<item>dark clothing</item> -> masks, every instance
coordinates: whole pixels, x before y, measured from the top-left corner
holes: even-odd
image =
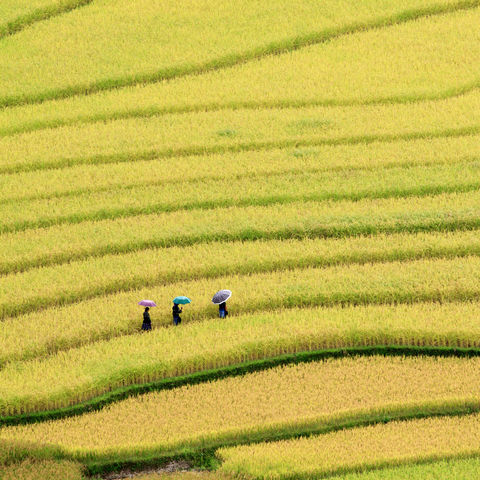
[[[172,308],[173,320],[174,325],[177,325],[181,323],[181,320],[180,313],[182,313],[182,309],[177,305],[179,304],[174,304]]]
[[[222,318],[226,318],[226,317],[228,314],[227,308],[226,306],[226,302],[222,302],[224,303],[219,304],[219,317]]]
[[[151,320],[150,315],[148,311],[144,311],[143,315],[143,319],[142,330],[149,331],[147,330],[151,330]]]

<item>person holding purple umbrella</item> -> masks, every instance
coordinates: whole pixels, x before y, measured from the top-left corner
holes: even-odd
[[[138,305],[145,306],[145,309],[143,315],[143,321],[141,329],[143,331],[150,331],[152,328],[151,320],[149,312],[150,307],[155,307],[156,305],[154,301],[150,300],[143,300],[137,303],[140,304]]]
[[[149,307],[145,307],[144,313],[143,314],[143,318],[142,331],[150,331],[152,328],[151,324],[151,320],[149,312]]]

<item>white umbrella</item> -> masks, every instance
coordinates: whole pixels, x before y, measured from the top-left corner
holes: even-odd
[[[231,296],[232,294],[233,293],[229,290],[225,289],[219,291],[214,295],[212,299],[212,303],[216,304],[220,304],[227,301]]]

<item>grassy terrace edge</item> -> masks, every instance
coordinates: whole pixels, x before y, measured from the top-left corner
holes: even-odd
[[[39,256],[30,260],[0,264],[0,275],[23,272],[36,268],[64,264],[72,261],[105,256],[109,254],[123,254],[151,249],[177,247],[184,247],[202,243],[267,240],[309,239],[316,238],[339,238],[347,236],[372,235],[382,233],[387,234],[402,233],[445,232],[475,230],[480,229],[480,218],[472,218],[470,219],[462,219],[422,221],[410,224],[384,225],[369,224],[353,228],[337,226],[331,227],[320,227],[308,230],[297,228],[268,232],[257,229],[243,230],[233,234],[225,233],[198,235],[191,235],[183,237],[168,237],[164,239],[139,241],[131,243],[112,245],[97,248],[85,249],[76,253],[70,252]]]
[[[182,281],[220,278],[228,274],[244,275],[285,271],[290,269],[325,268],[340,265],[363,265],[369,263],[385,263],[399,261],[412,261],[426,259],[447,259],[480,256],[480,245],[467,249],[463,247],[439,248],[432,247],[426,251],[406,251],[401,254],[397,251],[380,254],[366,254],[348,257],[339,256],[335,258],[322,260],[322,258],[305,260],[302,256],[298,262],[293,261],[277,262],[263,266],[257,266],[256,271],[251,268],[238,267],[233,270],[226,269],[212,270],[205,269],[198,271],[193,270],[190,275],[183,275],[179,274],[173,279],[166,276],[157,276],[140,278],[136,277],[131,280],[115,281],[75,292],[60,295],[56,293],[51,296],[39,296],[27,301],[0,304],[0,322],[26,314],[55,307],[61,307],[100,297],[124,292],[133,291],[140,288],[170,285]],[[351,298],[338,301],[342,304],[353,304],[362,303],[359,299]],[[311,302],[316,305],[338,304],[334,299],[329,300],[325,298],[324,301]],[[468,292],[463,292],[466,296],[474,298],[475,290]],[[454,295],[445,295],[441,298],[449,298],[456,299]],[[244,313],[257,311],[248,308]],[[398,298],[399,303],[403,303],[406,299]],[[437,297],[432,296],[429,300],[438,300]],[[66,349],[71,348],[78,345],[68,345]],[[0,359],[0,369],[3,363]],[[169,328],[169,324],[162,327]]]
[[[33,24],[71,11],[94,2],[92,0],[73,0],[51,5],[37,9],[28,14],[20,16],[15,19],[0,26],[0,39],[13,35],[23,30]]]
[[[83,165],[102,165],[114,163],[120,163],[166,159],[178,157],[187,157],[212,154],[217,154],[275,150],[285,148],[313,147],[318,146],[334,146],[368,144],[377,142],[388,143],[400,141],[410,141],[441,138],[455,138],[476,135],[480,134],[480,125],[475,124],[464,127],[410,132],[398,134],[368,134],[353,136],[347,136],[304,139],[300,138],[254,142],[208,146],[196,145],[180,148],[155,149],[125,153],[99,154],[91,156],[58,158],[54,160],[45,160],[38,162],[24,163],[0,166],[0,174],[13,174],[57,169]]]
[[[177,388],[186,385],[192,385],[269,369],[277,366],[316,361],[325,359],[359,355],[366,356],[378,355],[425,356],[458,357],[473,357],[480,356],[480,348],[421,346],[395,345],[377,345],[373,346],[360,346],[318,350],[280,355],[193,373],[176,377],[167,378],[144,384],[135,384],[115,389],[102,395],[72,406],[47,411],[35,412],[14,416],[0,417],[0,427],[18,425],[41,422],[75,416],[89,412],[99,410],[112,403],[117,402],[132,396],[144,394],[150,392]],[[477,407],[480,412],[480,403]]]
[[[196,447],[182,447],[177,450],[158,453],[154,449],[127,457],[113,456],[96,459],[92,457],[80,461],[84,466],[87,476],[100,475],[125,469],[140,470],[150,467],[161,466],[171,461],[186,460],[194,467],[198,467],[210,470],[216,470],[221,463],[216,454],[219,448],[295,439],[295,438],[321,435],[341,430],[358,428],[378,424],[384,424],[394,421],[404,421],[435,417],[452,417],[465,416],[477,413],[480,409],[478,403],[471,402],[460,404],[448,404],[443,406],[407,407],[394,408],[390,411],[376,412],[362,412],[355,414],[345,414],[338,418],[325,422],[305,422],[301,424],[291,425],[277,430],[273,427],[255,435],[243,434],[242,436],[227,434],[222,437],[204,442]],[[407,461],[399,463],[375,465],[365,471],[378,470],[394,466],[430,463],[445,459],[479,458],[480,452],[470,452],[461,454],[428,457],[414,461]],[[340,470],[317,478],[328,478],[356,472],[355,468]],[[70,459],[69,454],[61,453],[58,459]],[[296,476],[292,478],[301,478],[312,478]]]
[[[113,111],[109,113],[101,113],[86,115],[80,115],[67,119],[37,120],[16,126],[0,128],[0,138],[43,130],[60,128],[67,126],[75,126],[112,121],[136,118],[149,118],[171,114],[210,112],[226,110],[273,109],[301,108],[318,106],[329,107],[338,107],[402,104],[442,100],[461,96],[480,88],[480,79],[460,86],[451,87],[441,91],[416,94],[393,95],[373,98],[360,98],[348,100],[322,99],[314,100],[284,99],[277,101],[261,101],[215,102],[182,106],[160,107],[150,107]]]
[[[378,18],[370,21],[353,23],[339,28],[328,29],[299,36],[257,47],[248,51],[228,55],[199,64],[188,64],[175,67],[165,68],[150,74],[146,73],[117,78],[106,79],[88,84],[71,86],[64,88],[49,90],[36,94],[25,94],[0,98],[0,108],[23,105],[41,103],[48,100],[60,99],[80,95],[87,95],[102,91],[141,84],[151,83],[183,77],[189,75],[200,74],[225,68],[261,58],[267,55],[274,55],[296,50],[306,46],[325,42],[346,35],[371,29],[379,28],[412,21],[425,16],[436,15],[474,8],[480,5],[480,0],[463,0],[451,5],[438,4],[423,8],[411,9],[389,16]]]
[[[394,421],[405,421],[433,417],[454,417],[474,414],[480,412],[480,404],[475,401],[454,401],[449,403],[439,404],[425,402],[423,405],[394,406],[387,410],[375,410],[345,413],[335,418],[321,419],[315,418],[294,424],[269,426],[258,432],[246,432],[240,435],[235,432],[227,432],[216,437],[204,439],[189,445],[179,444],[166,451],[160,447],[147,448],[134,452],[125,451],[121,453],[99,454],[85,452],[79,457],[55,445],[45,445],[37,444],[27,445],[7,443],[11,452],[10,462],[27,457],[46,459],[71,460],[78,462],[82,465],[87,475],[94,476],[125,469],[140,470],[150,467],[161,466],[171,461],[186,460],[193,466],[214,470],[219,466],[220,462],[215,451],[220,448],[293,439],[301,437],[319,435],[346,429],[350,429]],[[468,453],[429,459],[422,459],[416,463],[422,463],[447,458],[480,457],[478,451]]]
[[[335,193],[326,192],[295,195],[276,194],[278,195],[252,197],[239,199],[229,199],[194,201],[186,202],[174,205],[163,202],[148,204],[136,207],[104,208],[90,213],[82,213],[40,218],[36,220],[21,220],[0,225],[0,235],[10,233],[24,232],[24,231],[61,225],[70,225],[99,220],[114,220],[120,218],[126,218],[144,215],[184,211],[207,210],[213,210],[219,208],[281,205],[301,201],[307,202],[340,201],[357,201],[367,199],[383,199],[394,198],[423,197],[447,193],[468,193],[480,189],[480,180],[451,185],[438,185],[416,186],[409,188],[385,188],[355,192]]]

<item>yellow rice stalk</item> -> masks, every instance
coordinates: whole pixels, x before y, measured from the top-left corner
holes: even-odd
[[[291,353],[337,348],[383,346],[480,347],[480,328],[478,322],[478,303],[462,303],[401,305],[311,309],[305,308],[259,313],[254,315],[234,316],[224,321],[211,321],[182,326],[181,328],[159,329],[148,334],[122,337],[58,353],[48,358],[7,364],[0,372],[0,415],[11,415],[23,412],[45,410],[79,403],[119,387],[144,383]],[[75,318],[58,315],[57,321],[67,323]],[[56,331],[61,332],[63,324],[57,324]]]
[[[383,19],[389,18],[391,23],[403,20],[402,12],[420,10],[434,13],[443,7],[465,6],[465,2],[449,0],[407,0],[391,2],[366,1],[354,6],[347,0],[330,0],[317,4],[307,4],[299,0],[257,2],[253,0],[245,0],[240,7],[234,0],[222,1],[202,0],[183,8],[174,0],[165,1],[160,4],[154,0],[137,0],[135,5],[119,3],[114,0],[105,0],[35,26],[11,38],[2,48],[0,59],[0,90],[2,97],[22,99],[24,95],[33,95],[41,99],[55,96],[56,91],[77,92],[80,84],[87,91],[92,83],[100,88],[158,80],[192,72],[201,72],[278,52],[295,48],[299,44],[307,44],[326,39],[338,33],[355,31],[384,23]],[[37,61],[33,60],[32,52],[36,53]]]
[[[118,120],[97,124],[89,124],[37,131],[0,139],[0,169],[11,172],[26,169],[40,169],[49,166],[59,167],[72,164],[122,161],[153,158],[156,153],[166,156],[194,153],[251,150],[331,143],[358,143],[380,139],[392,140],[478,133],[480,126],[480,91],[473,91],[465,95],[438,102],[432,101],[416,103],[360,106],[288,108],[280,109],[235,110],[173,114],[148,118]]]
[[[334,172],[299,171],[254,177],[239,178],[233,183],[231,178],[209,179],[200,179],[184,186],[185,192],[178,196],[179,183],[152,184],[81,193],[61,198],[35,199],[30,201],[10,202],[0,208],[0,231],[19,231],[30,228],[62,224],[73,224],[94,219],[131,217],[140,214],[182,210],[192,210],[194,216],[197,210],[233,206],[281,204],[302,200],[356,200],[364,198],[407,197],[449,192],[462,192],[480,189],[480,161],[473,161],[431,166],[403,167],[385,169],[361,170],[342,173]]]
[[[208,308],[208,303],[216,288],[227,285],[235,289],[231,304],[234,313],[265,308],[271,300],[282,306],[285,291],[280,284],[288,278],[296,279],[303,276],[302,270],[293,274],[285,272],[279,276],[274,272],[356,263],[408,260],[443,256],[450,257],[480,254],[477,231],[429,233],[382,235],[352,238],[220,243],[205,244],[182,248],[174,247],[162,251],[157,249],[123,255],[112,255],[0,277],[0,305],[4,320],[0,322],[0,362],[49,354],[58,350],[138,331],[140,310],[136,303],[141,296],[154,297],[161,307],[151,311],[154,328],[170,324],[169,292],[184,291],[193,297],[194,303],[185,309],[185,321],[208,318],[215,314],[214,307]],[[323,277],[322,271],[308,270],[304,274],[313,278],[308,287],[318,294],[324,286],[315,281],[317,273]],[[336,274],[341,292],[341,273],[347,278],[356,269],[327,270],[326,275]],[[256,289],[259,281],[267,281],[269,300],[264,297],[264,288]],[[59,329],[58,318],[76,319],[64,322]],[[252,274],[262,274],[257,281]],[[161,286],[167,283],[172,285],[168,289]]]
[[[425,464],[414,464],[388,468],[376,469],[361,473],[351,473],[343,475],[335,476],[335,480],[434,480],[451,478],[457,480],[469,480],[475,477],[480,468],[480,458],[468,458],[466,459],[453,459],[437,461]]]
[[[213,210],[183,211],[138,216],[113,220],[87,221],[72,225],[66,224],[43,229],[1,235],[0,268],[4,272],[23,270],[29,267],[59,263],[95,256],[139,250],[155,247],[186,246],[198,243],[220,240],[244,240],[305,237],[339,237],[366,233],[430,230],[451,230],[456,227],[477,226],[480,212],[480,193],[476,191],[467,193],[454,193],[423,197],[372,199],[357,201],[296,202],[266,206],[228,207]]]
[[[264,105],[274,107],[315,103],[335,103],[418,100],[458,94],[480,84],[476,63],[480,55],[479,9],[446,15],[428,17],[404,24],[366,31],[338,38],[325,44],[315,45],[277,55],[270,55],[258,61],[241,64],[231,68],[178,79],[173,82],[162,82],[99,93],[86,97],[76,97],[0,111],[0,132],[6,133],[62,124],[116,118],[129,115],[133,117],[150,116],[158,112],[181,110],[252,107]]]
[[[8,24],[15,21],[16,19],[31,15],[40,9],[50,8],[64,4],[73,3],[66,0],[3,0],[0,4],[0,34],[4,33],[3,28]]]
[[[82,468],[80,464],[70,461],[36,460],[27,459],[20,463],[2,467],[0,465],[0,478],[3,480],[50,480],[54,479],[69,480],[81,480],[84,478],[82,474]]]
[[[94,192],[108,189],[113,190],[127,186],[164,185],[218,179],[226,179],[257,178],[282,173],[335,171],[340,172],[358,169],[378,169],[383,167],[435,165],[460,161],[474,160],[480,158],[480,137],[474,135],[454,138],[423,139],[408,141],[362,143],[353,145],[321,146],[317,147],[276,149],[265,151],[235,152],[174,158],[168,160],[158,159],[128,163],[118,163],[103,165],[81,165],[55,170],[25,172],[3,176],[1,185],[0,200],[13,200],[37,198],[47,198],[84,192]]]
[[[244,478],[266,479],[311,478],[352,471],[360,471],[382,466],[397,465],[480,454],[480,415],[457,417],[432,418],[403,422],[396,422],[340,431],[316,437],[224,449],[217,452],[223,461],[221,471],[239,474]]]
[[[175,452],[182,448],[275,437],[283,432],[287,434],[315,431],[347,422],[382,416],[394,416],[448,411],[478,402],[478,391],[480,387],[480,359],[437,358],[425,357],[374,357],[347,358],[282,367],[202,384],[155,392],[127,399],[111,405],[100,411],[60,420],[0,429],[0,438],[9,441],[32,442],[59,446],[73,458],[97,458],[146,452]],[[262,453],[263,446],[251,448]]]

